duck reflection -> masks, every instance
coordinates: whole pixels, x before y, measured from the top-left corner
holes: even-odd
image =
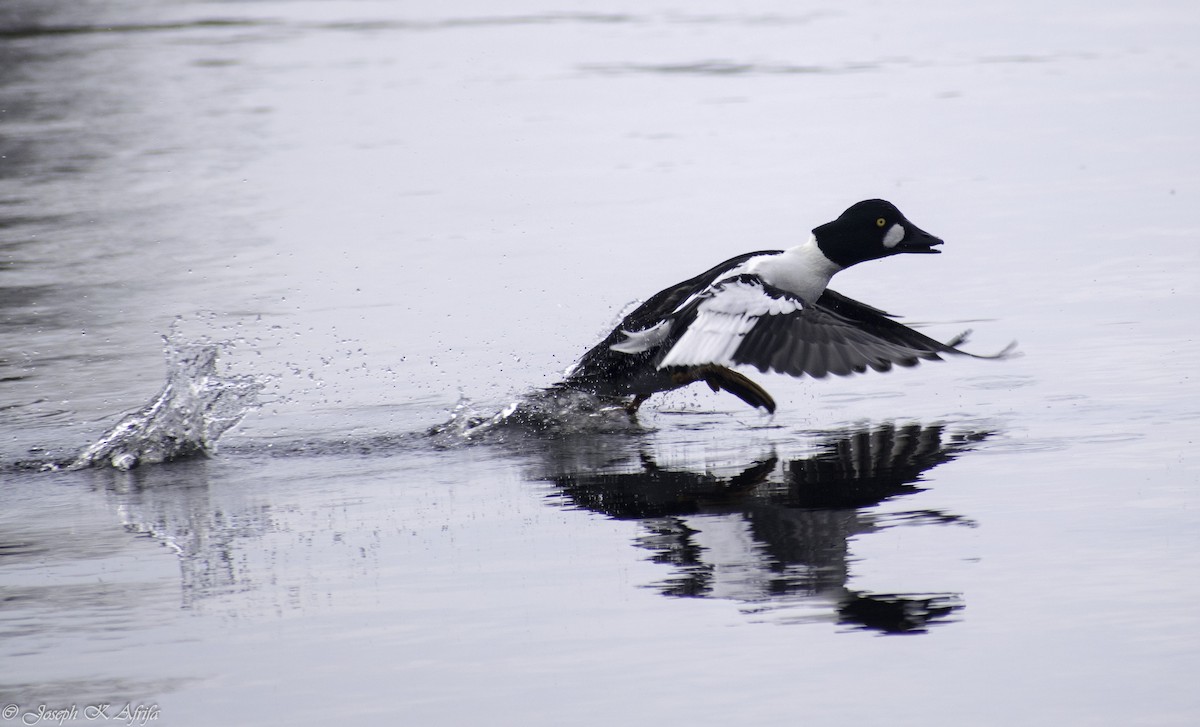
[[[782,461],[771,453],[727,475],[659,467],[652,456],[642,453],[640,467],[633,471],[559,470],[550,476],[565,503],[617,518],[641,521],[645,531],[636,544],[652,552],[652,561],[671,566],[671,576],[651,586],[667,596],[734,599],[756,613],[788,610],[782,620],[836,619],[849,627],[892,633],[914,633],[949,619],[963,606],[958,593],[872,593],[849,589],[849,539],[901,524],[974,525],[967,518],[934,509],[881,513],[871,512],[874,505],[920,492],[923,473],[962,454],[988,433],[950,433],[941,425],[889,425],[823,434],[813,455]]]
[[[803,456],[779,457],[769,443],[737,467],[710,468],[659,464],[667,458],[652,447],[646,431],[620,431],[571,437],[505,432],[504,444],[535,472],[528,479],[552,482],[558,503],[640,523],[636,544],[667,569],[665,576],[647,586],[668,597],[730,599],[747,613],[772,622],[837,621],[847,627],[889,633],[918,633],[952,619],[964,606],[958,593],[880,593],[853,588],[851,540],[893,527],[941,525],[973,526],[969,519],[944,510],[876,507],[921,492],[924,473],[968,451],[989,432],[953,431],[943,425],[887,424],[866,428],[820,433],[806,444]],[[111,499],[127,532],[153,538],[176,551],[180,561],[183,608],[198,608],[225,595],[254,593],[258,607],[280,611],[299,606],[300,588],[271,588],[278,576],[254,573],[254,563],[273,562],[281,556],[272,544],[260,556],[247,556],[246,542],[300,527],[286,521],[294,508],[275,508],[269,495],[248,493],[241,484],[209,476],[218,463],[202,459],[177,462],[172,467],[86,471],[94,487]],[[379,565],[364,550],[344,571],[369,576]],[[324,585],[330,574],[324,572],[308,576]],[[302,456],[294,466],[308,467]]]

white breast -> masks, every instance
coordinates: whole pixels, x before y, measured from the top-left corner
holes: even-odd
[[[798,296],[809,304],[815,302],[827,286],[832,276],[843,268],[827,258],[818,246],[814,237],[810,236],[809,240],[802,244],[775,255],[756,258],[748,261],[747,271],[758,275],[770,284]]]

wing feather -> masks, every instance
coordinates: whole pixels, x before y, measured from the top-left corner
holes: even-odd
[[[888,313],[827,290],[814,305],[769,284],[754,274],[744,274],[716,282],[676,311],[673,337],[665,341],[658,368],[706,365],[751,365],[763,372],[770,370],[798,377],[806,375],[821,379],[829,374],[844,376],[870,369],[885,372],[896,366],[911,367],[923,360],[940,360],[941,354],[974,355],[931,338],[894,320]],[[1008,355],[1008,348],[996,357]]]

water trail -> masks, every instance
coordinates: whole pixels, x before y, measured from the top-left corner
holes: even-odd
[[[215,452],[218,439],[258,404],[258,395],[266,383],[257,377],[246,375],[223,375],[216,371],[220,345],[207,339],[179,342],[173,334],[164,338],[164,352],[167,369],[167,381],[160,393],[142,409],[123,418],[103,436],[79,454],[66,468],[71,470],[102,466],[128,470],[140,464],[157,463]]]
[[[567,437],[578,434],[641,431],[641,427],[623,406],[585,392],[558,387],[532,391],[493,414],[478,411],[467,399],[460,400],[454,409],[449,420],[427,431],[436,446],[444,447],[483,442],[504,442],[515,438],[540,437]]]

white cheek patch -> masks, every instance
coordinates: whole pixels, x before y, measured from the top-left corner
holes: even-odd
[[[902,241],[905,235],[905,231],[901,224],[897,223],[892,225],[883,238],[882,243],[886,248],[893,248]]]

